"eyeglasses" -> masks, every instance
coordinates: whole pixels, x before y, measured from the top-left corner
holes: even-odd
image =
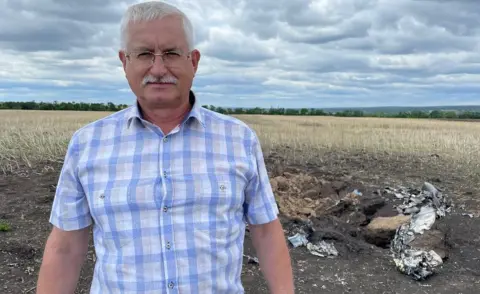
[[[148,52],[150,51],[133,52],[126,54],[126,57],[137,66],[142,67],[149,67],[155,63],[156,56],[160,56],[163,62],[166,67],[175,67],[180,65],[182,61],[188,59],[190,54],[184,54],[178,50],[171,50],[159,53]]]

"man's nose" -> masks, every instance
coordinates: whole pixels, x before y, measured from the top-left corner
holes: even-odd
[[[156,57],[154,60],[150,69],[150,71],[152,74],[156,74],[160,75],[165,74],[168,70],[165,65],[163,60],[160,56],[156,56]]]

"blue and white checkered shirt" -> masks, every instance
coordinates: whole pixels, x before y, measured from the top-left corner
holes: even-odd
[[[95,248],[97,258],[90,293],[244,293],[241,277],[245,223],[258,224],[270,222],[277,217],[278,211],[268,178],[259,140],[254,131],[241,121],[200,107],[196,100],[192,110],[181,124],[165,136],[158,127],[144,120],[135,105],[89,124],[76,131],[71,139],[60,176],[50,218],[52,224],[64,230],[77,230],[93,224]]]

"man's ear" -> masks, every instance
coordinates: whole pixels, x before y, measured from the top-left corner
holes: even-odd
[[[194,76],[198,69],[198,65],[201,57],[201,52],[200,54],[199,50],[196,49],[191,52],[191,61],[193,66],[194,72]]]
[[[122,63],[122,65],[125,72],[126,69],[126,65],[127,61],[125,53],[123,50],[120,50],[118,54],[119,58]]]

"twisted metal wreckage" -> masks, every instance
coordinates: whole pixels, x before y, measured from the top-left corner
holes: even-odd
[[[402,225],[397,229],[391,244],[391,252],[398,271],[410,276],[416,280],[423,280],[434,274],[436,269],[443,264],[442,254],[436,250],[422,246],[412,245],[414,240],[427,231],[431,229],[437,219],[444,217],[451,211],[452,205],[441,192],[430,183],[425,182],[419,194],[405,192],[401,193],[394,191],[397,198],[404,199],[404,203],[396,208],[401,214],[412,214],[411,221]]]

